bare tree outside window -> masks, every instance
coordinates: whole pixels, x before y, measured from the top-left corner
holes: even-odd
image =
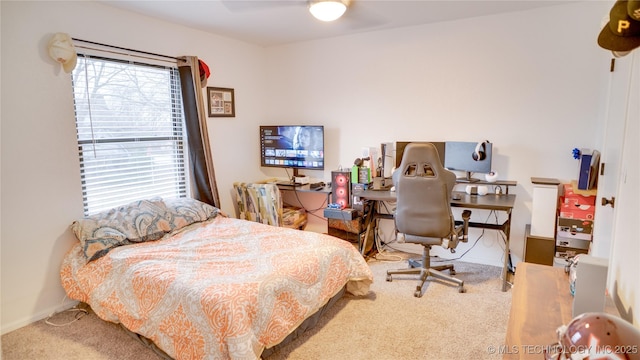
[[[86,215],[144,198],[159,197],[169,198],[187,196],[187,185],[184,125],[179,77],[177,68],[165,67],[100,58],[80,57],[72,77],[84,204]]]

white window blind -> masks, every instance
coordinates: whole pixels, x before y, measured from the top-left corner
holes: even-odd
[[[164,198],[185,197],[187,193],[187,183],[184,125],[179,75],[177,68],[86,56],[79,56],[77,65],[72,74],[81,175],[85,215],[89,215],[137,200],[159,196]]]

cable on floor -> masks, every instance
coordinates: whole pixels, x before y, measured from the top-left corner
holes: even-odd
[[[449,258],[441,260],[437,260],[436,262],[443,262],[455,260],[460,260],[476,246],[480,239],[484,237],[486,229],[482,229],[480,236],[476,239],[472,246],[463,253],[463,254],[456,258],[453,258],[449,259]],[[488,215],[484,223],[488,224],[489,219],[493,214],[496,218],[496,222],[497,220],[497,214],[495,210],[491,210]]]
[[[79,320],[89,313],[88,310],[79,307],[80,302],[71,308],[64,310],[56,312],[56,311],[52,312],[44,321],[48,325],[56,327],[60,327],[67,326]],[[74,319],[65,323],[54,323],[52,320],[53,317],[57,315],[66,312],[75,313]],[[67,296],[65,295],[62,300],[61,307],[63,306]]]

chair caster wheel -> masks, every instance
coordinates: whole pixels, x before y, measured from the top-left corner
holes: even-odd
[[[388,274],[387,273],[386,280],[387,282],[391,282],[392,280],[392,275]]]
[[[414,293],[414,297],[420,298],[422,295],[422,294],[421,290],[416,290]]]
[[[461,286],[460,288],[459,286],[458,292],[461,293],[466,293],[466,289],[465,288]]]
[[[450,275],[456,275],[456,271],[452,269],[450,271]]]

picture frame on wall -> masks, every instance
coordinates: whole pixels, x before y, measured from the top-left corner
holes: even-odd
[[[208,113],[208,117],[235,117],[235,102],[234,89],[230,88],[207,87]]]

